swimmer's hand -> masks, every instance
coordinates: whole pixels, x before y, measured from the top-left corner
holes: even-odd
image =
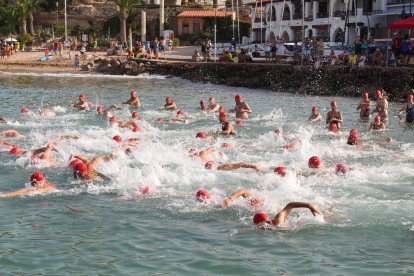
[[[309,209],[315,217],[316,215],[317,214],[321,215],[321,210],[320,212],[319,208],[312,204],[309,204],[308,209],[309,207]]]

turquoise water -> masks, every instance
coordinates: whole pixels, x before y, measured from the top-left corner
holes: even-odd
[[[41,170],[60,190],[56,193],[0,200],[0,266],[2,275],[84,275],[181,274],[286,275],[392,275],[414,273],[414,170],[414,130],[398,121],[397,114],[401,104],[390,103],[390,123],[386,132],[372,133],[367,132],[369,122],[360,122],[356,107],[359,99],[335,97],[345,117],[344,134],[334,135],[328,132],[323,124],[309,125],[306,120],[312,105],[318,105],[325,116],[332,98],[303,96],[195,83],[175,78],[151,77],[110,77],[71,75],[0,73],[0,114],[9,118],[8,123],[0,125],[0,130],[17,129],[26,135],[26,139],[5,138],[28,149],[39,148],[58,135],[79,134],[81,139],[62,141],[53,156],[61,163],[53,169],[45,164],[31,165],[28,156],[15,157],[7,153],[8,147],[0,147],[0,193],[23,189],[33,171]],[[188,156],[188,148],[195,147],[200,150],[211,145],[195,139],[195,133],[219,128],[216,115],[205,115],[197,110],[199,99],[213,96],[228,110],[233,107],[235,93],[241,93],[255,113],[242,127],[237,127],[238,135],[230,138],[218,137],[214,143],[223,154],[211,155],[219,163],[242,161],[258,164],[264,169],[261,174],[247,169],[231,172],[207,171],[199,160]],[[106,106],[126,100],[131,89],[137,89],[143,105],[139,113],[146,121],[140,123],[143,133],[108,127],[107,120],[93,113],[69,109],[63,106],[75,102],[79,93],[86,93],[89,100]],[[71,153],[81,153],[92,157],[113,152],[120,152],[118,160],[99,165],[99,170],[112,180],[96,181],[88,186],[72,177],[72,172],[66,165]],[[308,210],[295,210],[288,220],[290,228],[279,231],[260,231],[253,226],[252,215],[261,209],[273,217],[289,201],[309,201],[320,207],[324,215],[313,218]],[[157,117],[170,118],[175,114],[159,109],[167,95],[173,97],[180,108],[193,117],[188,124],[156,124]],[[244,187],[265,201],[259,209],[250,207],[242,198],[225,210],[217,205],[239,187]],[[124,138],[137,137],[141,139],[140,150],[127,157],[111,139],[116,134]],[[322,158],[326,171],[317,175],[303,176],[296,174],[306,169],[308,157],[316,154]],[[53,118],[23,117],[19,112],[23,105],[37,112],[40,106],[54,109],[58,114]],[[358,128],[365,147],[360,149],[346,145],[346,135],[352,127]],[[209,190],[217,204],[201,204],[194,199],[195,192],[201,188]],[[333,174],[335,163],[343,163],[360,169],[341,177]],[[302,142],[298,151],[286,151],[281,146],[297,139]],[[288,177],[282,178],[272,172],[280,164],[288,166]],[[125,107],[112,113],[125,120],[130,117],[131,110]],[[145,197],[135,195],[146,184],[152,191]],[[235,149],[220,149],[221,142],[236,142]],[[283,138],[274,136],[275,128],[282,128]],[[396,141],[390,144],[380,143],[391,135]]]

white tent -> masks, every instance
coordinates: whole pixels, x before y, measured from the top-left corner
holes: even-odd
[[[4,41],[9,42],[17,42],[17,40],[13,38],[9,37],[9,38],[4,39]]]

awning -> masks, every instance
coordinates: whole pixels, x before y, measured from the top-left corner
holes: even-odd
[[[389,29],[414,29],[414,16],[411,16],[411,17],[397,21],[389,25]]]

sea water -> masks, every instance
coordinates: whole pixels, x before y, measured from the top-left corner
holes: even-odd
[[[41,147],[59,135],[74,134],[81,136],[78,140],[61,140],[53,154],[60,164],[53,168],[45,164],[31,164],[29,155],[12,156],[4,145],[0,149],[0,193],[25,188],[33,171],[42,171],[59,190],[53,193],[0,200],[0,275],[139,275],[143,274],[198,275],[230,274],[235,275],[369,275],[390,275],[414,273],[414,137],[413,128],[399,121],[397,117],[401,104],[390,102],[390,121],[385,132],[368,132],[369,121],[360,121],[356,98],[306,96],[188,82],[182,79],[143,75],[135,77],[58,74],[31,74],[4,72],[0,74],[0,114],[8,118],[8,122],[0,125],[1,131],[14,128],[26,135],[25,139],[5,138],[28,150]],[[212,144],[195,138],[196,132],[220,129],[217,114],[204,115],[199,109],[199,101],[213,96],[228,111],[234,107],[234,95],[240,93],[253,109],[253,115],[237,128],[237,136],[217,138]],[[107,106],[127,100],[132,89],[136,89],[142,103],[139,113],[143,120],[139,124],[142,130],[138,133],[109,126],[106,118],[97,115],[94,109],[87,113],[66,106],[75,103],[80,93],[86,93],[90,102]],[[256,211],[265,211],[272,217],[290,201],[311,202],[319,207],[324,215],[315,217],[306,209],[294,210],[288,220],[289,228],[267,231],[257,230],[251,220]],[[98,171],[111,178],[86,184],[74,179],[68,161],[71,154],[77,153],[92,157],[114,153],[119,155],[115,161],[99,164]],[[217,151],[210,156],[219,164],[234,162],[247,162],[259,165],[263,169],[261,173],[246,169],[228,172],[205,169],[201,161],[188,155],[189,148],[203,149],[216,145]],[[306,121],[312,106],[317,105],[325,117],[334,98],[345,118],[341,134],[329,133],[324,123],[310,124]],[[220,208],[221,201],[241,186],[265,202],[262,207],[252,207],[242,198],[226,209]],[[185,123],[156,123],[157,118],[172,119],[176,113],[160,109],[168,96],[172,97],[180,109],[192,117]],[[112,139],[115,134],[125,139],[135,137],[140,139],[138,150],[127,156]],[[326,169],[324,173],[301,175],[307,168],[307,160],[314,155],[319,155]],[[19,111],[23,105],[35,112],[48,107],[56,111],[56,117],[22,116]],[[351,128],[358,128],[363,147],[346,146],[347,134]],[[197,202],[194,195],[198,189],[207,189],[215,202],[207,204]],[[124,105],[121,110],[110,111],[120,119],[129,120],[132,110]],[[334,175],[336,163],[343,163],[354,170],[343,176]],[[296,140],[301,142],[298,151],[283,150],[283,145]],[[287,176],[283,178],[272,172],[279,164],[288,167]],[[139,191],[148,185],[151,192],[144,197]],[[219,147],[224,143],[235,143],[236,147],[227,149]],[[393,143],[383,143],[388,136],[395,139]],[[283,135],[276,136],[274,131],[278,127]],[[234,114],[229,113],[230,121],[235,121]]]

